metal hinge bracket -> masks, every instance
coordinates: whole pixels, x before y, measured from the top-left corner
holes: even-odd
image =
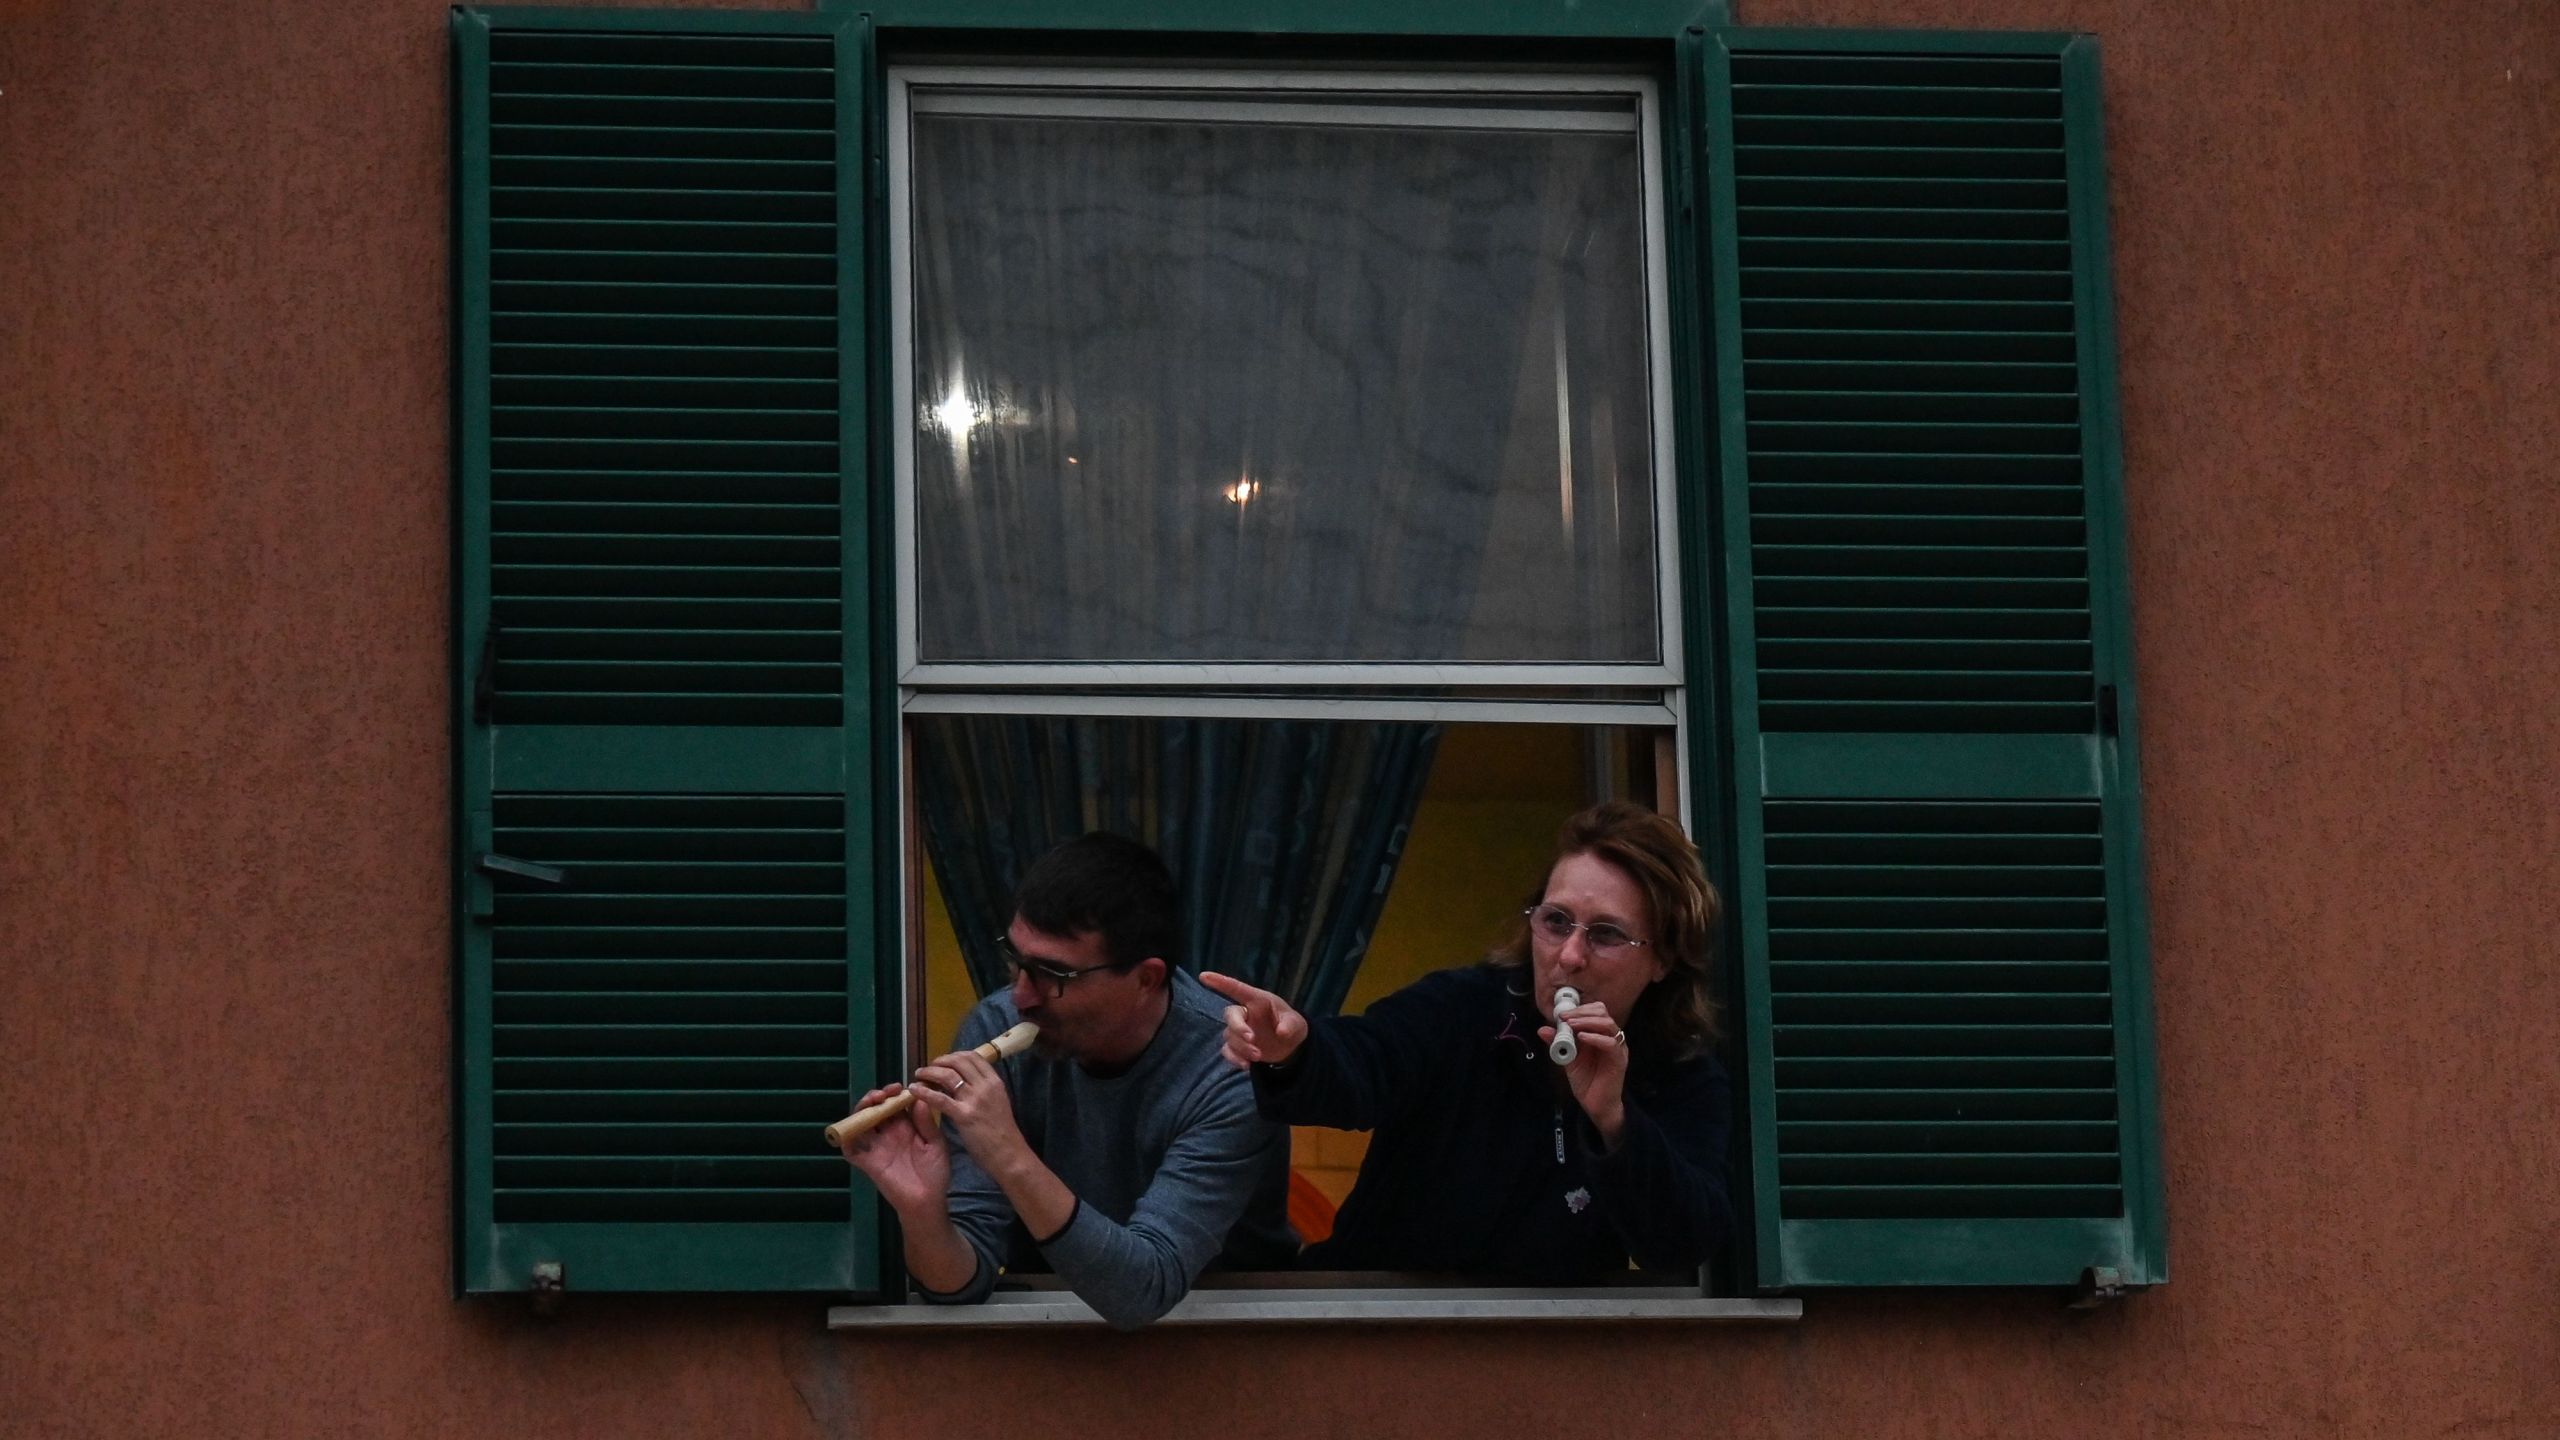
[[[2073,1292],[2073,1297],[2068,1303],[2069,1308],[2077,1310],[2095,1309],[2126,1296],[2132,1288],[2125,1283],[2119,1270],[2113,1267],[2092,1267],[2085,1271]]]
[[[537,1315],[549,1316],[558,1312],[565,1296],[565,1268],[562,1262],[539,1262],[532,1268],[530,1297],[533,1309]]]

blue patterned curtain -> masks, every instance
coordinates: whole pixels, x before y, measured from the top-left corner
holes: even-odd
[[[1312,1016],[1335,1013],[1347,994],[1381,909],[1436,750],[1438,726],[1410,723],[934,715],[916,724],[918,792],[927,851],[949,908],[972,979],[982,994],[1005,982],[993,943],[1010,919],[1010,898],[1024,870],[1052,845],[1090,829],[1108,830],[1143,840],[1161,853],[1182,888],[1188,943],[1185,968],[1219,970],[1272,990]]]

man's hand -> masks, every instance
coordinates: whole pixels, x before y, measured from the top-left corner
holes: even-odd
[[[972,1160],[996,1182],[1035,1241],[1044,1244],[1062,1232],[1075,1218],[1077,1197],[1037,1155],[1019,1128],[1001,1070],[973,1050],[944,1055],[917,1071],[918,1108],[955,1127]]]
[[[1001,1174],[1010,1162],[1031,1156],[1030,1148],[1016,1121],[1004,1079],[995,1065],[971,1049],[941,1056],[917,1070],[915,1085],[919,1108],[955,1127],[975,1161],[993,1174]]]
[[[951,1175],[949,1150],[922,1110],[921,1104],[840,1145],[846,1160],[869,1177],[886,1201],[904,1218],[919,1214],[946,1215]],[[907,1087],[895,1084],[864,1094],[856,1109],[893,1098]]]
[[[1199,978],[1204,985],[1232,1002],[1225,1011],[1226,1036],[1223,1052],[1228,1061],[1241,1068],[1254,1063],[1281,1064],[1294,1055],[1307,1036],[1308,1024],[1304,1017],[1279,996],[1217,973],[1203,973]]]
[[[1565,1079],[1577,1103],[1589,1117],[1608,1148],[1615,1148],[1624,1123],[1623,1092],[1630,1061],[1626,1033],[1604,1004],[1594,1001],[1559,1010],[1557,1019],[1576,1033],[1577,1057],[1565,1067]],[[1540,1026],[1538,1033],[1542,1045],[1554,1040],[1556,1026]]]

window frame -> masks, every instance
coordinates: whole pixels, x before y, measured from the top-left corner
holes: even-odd
[[[881,965],[882,1017],[905,1016],[906,1062],[933,1040],[921,1034],[922,862],[906,717],[953,712],[1457,720],[1635,726],[1669,731],[1677,821],[1706,849],[1710,878],[1729,895],[1739,880],[1727,833],[1735,782],[1727,772],[1721,624],[1715,583],[1717,506],[1710,488],[1716,444],[1701,219],[1696,56],[1711,30],[1731,23],[1728,0],[1641,0],[1602,9],[1553,0],[1497,8],[1446,0],[1378,8],[1361,0],[1230,0],[1169,15],[1146,0],[896,0],[864,7],[874,31],[875,74],[885,81],[894,67],[1033,53],[1088,57],[1091,65],[1272,63],[1277,39],[1281,58],[1377,63],[1381,41],[1405,68],[1476,61],[1489,69],[1522,69],[1526,41],[1543,57],[1559,45],[1588,55],[1583,68],[1643,75],[1651,90],[1647,229],[1658,484],[1667,487],[1656,543],[1670,550],[1658,622],[1679,647],[1647,698],[1562,703],[1544,696],[1419,698],[1413,691],[1451,682],[1433,667],[1396,686],[1376,667],[1362,667],[1356,681],[1293,695],[1165,694],[1166,686],[1087,676],[1076,690],[914,684],[908,617],[885,623],[896,652],[882,668],[884,765],[893,776],[899,840],[883,847],[897,868],[896,962]],[[1782,1321],[1801,1318],[1801,1301],[1771,1296],[1756,1274],[1745,1067],[1735,1063],[1734,1234],[1724,1254],[1657,1314],[1594,1309],[1558,1290],[1559,1305],[1489,1288],[1478,1301],[1445,1301],[1406,1283],[1294,1293],[1305,1314],[1259,1313],[1279,1292],[1196,1290],[1178,1318],[1211,1324],[1550,1318]],[[911,350],[911,310],[901,299],[871,335],[875,413],[896,416],[896,429],[873,435],[875,474],[900,475],[899,444],[912,442],[912,392],[901,398],[894,382]],[[889,143],[892,86],[872,88],[874,278],[886,289],[893,240]],[[912,520],[902,516],[873,537],[878,571],[896,577],[890,608],[902,608],[913,591],[901,547]],[[831,1310],[836,1328],[868,1328],[918,1308],[890,1301]],[[945,1322],[959,1329],[1023,1325],[1027,1305]],[[1731,962],[1716,974],[1719,1007],[1738,1015],[1743,981]],[[1075,1323],[1075,1307],[1045,1307],[1032,1324]],[[884,1263],[899,1270],[895,1243],[884,1239]],[[890,505],[910,503],[898,482]],[[1729,927],[1722,953],[1737,956]],[[820,11],[855,5],[819,0]]]

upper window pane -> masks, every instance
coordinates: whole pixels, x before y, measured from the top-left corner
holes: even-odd
[[[916,658],[923,663],[1655,665],[1664,661],[1642,97],[1634,90],[1208,89],[1196,78],[1141,87],[912,85],[908,96],[911,467]]]

